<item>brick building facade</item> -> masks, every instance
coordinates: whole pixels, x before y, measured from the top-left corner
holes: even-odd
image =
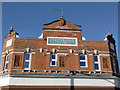
[[[40,90],[45,89],[49,89],[51,88],[55,90],[77,90],[81,88],[82,90],[89,89],[105,89],[112,90],[119,89],[119,86],[120,80],[117,76],[119,72],[115,43],[115,41],[110,32],[105,36],[105,40],[101,41],[91,41],[85,40],[81,34],[81,32],[80,25],[76,25],[68,21],[66,21],[62,16],[60,19],[47,24],[44,24],[43,31],[41,35],[38,39],[26,38],[20,38],[17,33],[13,31],[13,27],[9,32],[6,36],[5,35],[3,50],[2,54],[0,84],[1,89],[26,89],[34,89],[39,88]]]

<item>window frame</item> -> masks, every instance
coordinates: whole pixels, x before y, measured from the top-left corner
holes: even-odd
[[[108,64],[107,61],[108,63],[108,58],[107,57],[103,57],[102,60],[103,66],[101,66],[105,69],[109,68]]]
[[[110,48],[113,50],[115,50],[114,44],[110,42]]]
[[[15,56],[14,60],[14,67],[18,67],[21,66],[21,60],[22,56],[21,55],[15,55],[14,58]],[[15,64],[16,62],[16,57],[19,56],[20,60],[19,58],[19,65],[17,65]]]
[[[87,55],[85,54],[79,54],[79,67],[82,68],[87,68],[88,66],[87,59]],[[85,56],[85,60],[80,60],[80,56]],[[85,66],[80,66],[80,62],[85,62]]]
[[[116,75],[116,69],[117,71],[116,66],[116,61],[114,57],[113,56],[113,61],[114,71]]]
[[[5,71],[8,69],[8,65],[7,64],[7,69],[6,68],[6,64],[10,63],[9,62],[9,54],[7,54],[6,53],[5,58],[4,70]],[[8,59],[8,60],[7,61],[7,59]]]
[[[100,71],[101,70],[100,63],[100,58],[98,54],[94,54],[93,57],[94,69],[94,71]],[[94,60],[94,56],[98,56],[97,57],[98,60],[96,61]],[[95,64],[98,64],[98,69],[95,69]]]
[[[50,56],[50,66],[53,67],[57,67],[57,54],[55,53],[51,53]],[[52,59],[52,55],[55,55],[55,59]],[[55,65],[52,65],[52,61],[55,61]]]
[[[66,61],[66,57],[64,55],[60,55],[59,58],[59,67],[61,68],[65,68],[66,67],[65,63]],[[60,59],[63,58],[65,59]]]
[[[25,70],[29,70],[31,67],[31,53],[24,52],[26,53],[24,53],[24,57],[23,68]],[[29,62],[29,67],[28,68],[24,68],[25,62]],[[25,59],[25,54],[29,54],[29,60]]]

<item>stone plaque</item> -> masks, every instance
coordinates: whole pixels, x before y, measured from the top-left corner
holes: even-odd
[[[55,45],[68,46],[77,46],[77,38],[65,37],[47,37],[47,45]]]

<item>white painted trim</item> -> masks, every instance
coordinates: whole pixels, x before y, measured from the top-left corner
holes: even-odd
[[[5,57],[5,55],[2,55],[2,57]]]
[[[35,54],[35,52],[31,52],[31,54]]]
[[[56,49],[54,48],[53,47],[52,52],[55,53]]]
[[[9,50],[4,51],[6,52],[2,52],[2,54],[4,54],[8,51],[11,51],[15,49],[11,49]]]
[[[57,49],[58,52],[68,52],[70,50],[61,50]]]
[[[64,32],[80,32],[82,31],[78,31],[68,30],[43,30],[46,31],[53,31]]]
[[[99,71],[101,71],[101,63],[102,63],[100,59],[100,55],[98,55],[98,59]],[[97,71],[96,69],[95,71]]]
[[[20,50],[25,50],[26,48],[22,49],[11,49],[7,51]],[[114,53],[107,51],[97,51],[100,52],[105,53],[109,53],[114,54]],[[82,50],[72,50],[75,52],[82,52]],[[94,52],[92,49],[92,51],[86,50],[88,52]],[[33,50],[41,50],[39,49],[30,49]],[[2,52],[2,54],[5,54],[7,52],[5,51],[6,52]],[[47,49],[42,49],[45,50],[47,51]],[[66,52],[68,51],[70,50],[66,50]],[[59,51],[59,49],[56,50]],[[52,50],[52,49],[51,48],[51,50]],[[60,51],[61,51],[61,50],[60,49]]]
[[[37,38],[42,39],[43,39],[43,33]]]
[[[57,53],[55,54],[62,55],[68,55],[68,53]]]
[[[112,52],[106,51],[99,51],[97,52],[106,53],[110,53]],[[82,52],[82,50],[74,50],[74,52]],[[94,50],[88,51],[90,50],[86,50],[86,52],[94,52]]]
[[[39,72],[44,71],[58,71],[62,72],[63,71],[71,71],[69,70],[30,70],[33,71]],[[8,69],[10,70],[6,70],[5,72],[8,71],[24,71],[24,69]],[[79,70],[81,71],[77,70],[75,71],[82,72],[92,72],[94,71],[83,70]],[[115,73],[112,71],[96,71],[98,72],[102,72],[111,73]],[[5,71],[1,71],[0,73],[2,73]]]
[[[85,62],[86,60],[86,67],[88,67],[88,62],[87,55],[85,55],[85,60],[86,58]]]
[[[110,51],[97,51],[99,52],[106,53],[110,53]]]
[[[94,53],[97,54],[98,54],[98,50],[94,50]]]
[[[94,54],[90,54],[88,55],[92,55]]]
[[[7,50],[9,51],[13,51],[15,49],[9,49],[11,50]]]
[[[30,52],[30,55],[29,66],[28,70],[32,69],[31,68],[31,62],[32,54]]]
[[[99,54],[99,56],[110,56],[110,54]]]
[[[74,50],[74,52],[82,52],[82,50]]]
[[[30,48],[29,47],[27,48],[26,49],[28,53],[30,52]]]
[[[9,55],[11,54],[20,53],[18,54],[24,53],[26,52],[10,52]],[[31,54],[35,54],[35,52],[31,52]],[[2,55],[3,58],[5,55]]]
[[[74,55],[80,55],[76,53],[75,53]]]
[[[120,80],[118,79],[101,79],[85,78],[34,78],[30,77],[32,78],[20,77],[12,77],[6,76],[8,77],[4,77],[0,78],[0,87],[5,86],[11,85],[20,86],[88,86],[103,87],[118,87],[119,85],[119,83],[118,83]]]
[[[25,53],[23,52],[10,52],[10,54],[19,53]]]
[[[10,83],[9,84],[10,80],[10,77],[0,77],[0,87],[4,86],[8,86]]]
[[[47,45],[51,45],[60,46],[78,46],[78,42],[77,38],[67,37],[47,37]],[[75,39],[76,41],[76,45],[68,44],[70,45],[66,44],[48,44],[48,39],[51,38],[55,38],[68,39]]]
[[[43,52],[43,48],[40,48],[40,52]]]
[[[68,50],[71,52],[69,53],[73,53],[73,50],[72,49]]]
[[[49,54],[51,53],[47,53],[45,54]]]
[[[86,50],[84,49],[82,49],[82,53],[85,54]]]

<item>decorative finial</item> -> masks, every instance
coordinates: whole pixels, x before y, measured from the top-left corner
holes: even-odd
[[[112,33],[111,35],[110,30],[108,30],[108,35],[112,36]]]
[[[11,30],[13,30],[13,27],[11,27]]]
[[[60,17],[63,18],[63,16]]]
[[[108,34],[104,37],[111,36],[112,36],[112,33],[111,35],[110,30],[108,30]]]
[[[108,30],[108,34],[110,34],[110,30]]]
[[[9,29],[9,33],[10,35],[12,31],[13,33],[13,27],[11,27],[10,31]]]

